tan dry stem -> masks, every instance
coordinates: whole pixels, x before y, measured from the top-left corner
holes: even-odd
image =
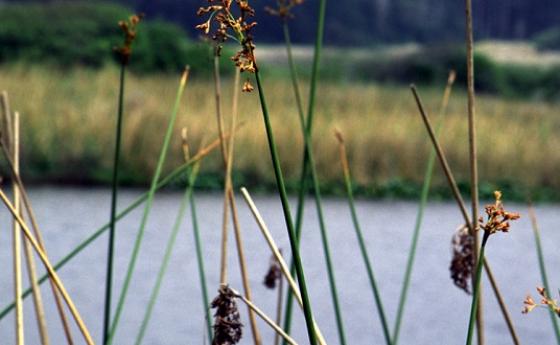
[[[246,188],[242,187],[241,190],[242,194],[254,217],[259,227],[272,252],[279,264],[282,272],[288,283],[301,309],[303,310],[303,302],[298,285],[290,274],[290,270],[283,257],[269,230],[260,213]],[[316,322],[313,321],[318,342],[322,345],[326,345],[326,342]]]
[[[19,224],[24,234],[30,242],[43,263],[45,267],[52,279],[58,290],[61,294],[72,314],[78,327],[83,335],[85,340],[88,345],[94,345],[93,340],[78,311],[60,279],[51,264],[47,256],[40,246],[27,226],[5,194],[0,188],[0,197],[15,219]]]

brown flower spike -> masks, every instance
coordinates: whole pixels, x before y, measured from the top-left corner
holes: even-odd
[[[241,45],[241,49],[232,58],[236,66],[243,72],[255,73],[257,67],[254,52],[255,47],[253,43],[253,38],[251,30],[258,24],[250,18],[255,16],[255,11],[249,4],[248,0],[207,0],[210,6],[198,8],[197,15],[202,16],[208,15],[208,19],[203,23],[196,26],[196,28],[202,30],[206,35],[210,35],[217,46],[216,52],[219,54],[221,50],[221,45],[230,38],[236,41]],[[247,78],[242,91],[249,92],[254,90]],[[236,16],[234,12],[239,14]]]
[[[235,298],[236,296],[234,292],[226,285],[222,285],[219,290],[219,295],[212,301],[211,306],[212,308],[216,308],[214,327],[214,337],[211,345],[233,345],[238,343],[241,339],[243,326],[240,320],[240,316]]]
[[[459,227],[452,239],[452,245],[453,257],[450,266],[451,277],[455,285],[466,292],[468,294],[472,294],[469,286],[474,269],[475,258],[474,255],[474,237],[470,235],[468,228],[464,225]]]
[[[510,221],[516,220],[520,218],[520,214],[512,212],[508,212],[504,210],[503,205],[501,201],[502,193],[498,191],[495,191],[494,194],[496,200],[494,205],[486,205],[485,210],[487,215],[487,219],[484,223],[482,216],[479,219],[480,228],[489,235],[493,234],[497,232],[508,232],[510,227]]]
[[[553,299],[549,298],[545,288],[541,287],[537,287],[537,291],[541,297],[541,303],[537,304],[529,294],[524,301],[524,307],[522,311],[523,314],[527,314],[537,307],[541,307],[548,308],[558,315],[560,318],[560,307],[557,301]]]
[[[119,55],[121,59],[121,63],[126,66],[129,62],[132,51],[132,45],[135,39],[137,34],[136,29],[141,20],[144,16],[144,14],[136,14],[129,17],[128,21],[119,21],[118,25],[123,32],[124,36],[124,41],[123,45],[119,47],[115,47],[114,49]]]
[[[277,285],[277,284],[282,278],[282,274],[279,262],[278,262],[274,256],[272,256],[270,260],[270,266],[268,271],[264,279],[264,285],[269,289],[275,289]]]
[[[265,7],[265,11],[271,15],[276,16],[285,21],[285,20],[294,18],[294,16],[291,12],[292,8],[298,5],[300,5],[305,1],[301,0],[277,0],[277,8],[273,8],[268,6]]]

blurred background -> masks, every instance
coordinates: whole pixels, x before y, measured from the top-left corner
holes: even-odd
[[[0,1],[0,86],[9,92],[14,105],[24,116],[23,172],[29,181],[83,184],[104,184],[110,180],[113,115],[116,111],[116,65],[112,50],[122,38],[116,23],[134,12],[145,12],[147,20],[141,24],[130,67],[133,73],[126,99],[126,135],[123,183],[130,185],[146,184],[153,168],[161,137],[149,134],[165,127],[165,114],[171,104],[178,73],[186,64],[191,65],[193,80],[179,125],[193,127],[192,136],[199,140],[206,131],[204,118],[212,115],[211,50],[193,27],[202,21],[195,12],[205,1],[103,1]],[[438,113],[441,94],[451,68],[457,72],[457,80],[446,119],[446,129],[442,137],[461,186],[466,192],[466,125],[464,15],[462,1],[356,0],[328,3],[324,51],[321,66],[317,132],[317,151],[317,160],[326,191],[339,193],[338,172],[332,170],[336,146],[331,134],[334,125],[346,132],[358,193],[369,196],[417,197],[422,180],[423,162],[416,153],[428,154],[429,146],[407,87],[411,82],[420,85],[433,116]],[[476,91],[479,95],[482,195],[488,197],[497,186],[522,201],[530,194],[537,199],[558,199],[560,155],[558,137],[550,135],[560,127],[558,99],[560,92],[560,3],[552,1],[505,0],[496,2],[474,1]],[[290,83],[281,22],[263,9],[275,1],[261,1],[255,4],[257,56],[270,89],[274,117],[290,124],[278,128],[289,187],[295,186],[300,158],[287,153],[302,145],[301,139],[283,140],[298,123]],[[242,115],[249,124],[241,133],[238,147],[245,152],[235,163],[234,182],[264,189],[273,188],[272,170],[259,159],[265,152],[264,137],[258,116],[257,98],[250,94],[241,101]],[[289,25],[303,88],[309,77],[316,23],[316,1],[307,1],[294,9]],[[212,189],[220,186],[221,164],[211,157],[204,166],[200,186]],[[234,50],[226,46],[221,67],[225,79],[234,74],[229,58]],[[443,178],[436,176],[434,194],[449,197]],[[174,145],[170,166],[180,162],[179,145]],[[514,138],[536,138],[522,145],[511,145]],[[230,87],[224,87],[226,105],[228,101]]]

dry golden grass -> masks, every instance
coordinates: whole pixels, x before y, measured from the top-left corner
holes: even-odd
[[[100,71],[74,70],[65,73],[41,68],[10,67],[0,70],[0,88],[9,92],[13,109],[22,113],[23,169],[52,178],[95,179],[102,180],[108,177],[110,172],[117,101],[117,69],[107,68]],[[421,182],[429,146],[426,133],[409,90],[403,87],[389,87],[370,84],[326,84],[319,85],[316,121],[314,127],[314,144],[318,170],[323,181],[340,180],[336,141],[331,131],[335,125],[345,134],[352,171],[357,182],[363,185],[381,185],[394,179]],[[477,100],[480,172],[481,180],[497,183],[507,181],[525,186],[560,187],[560,134],[560,105],[481,96]],[[130,76],[127,81],[123,151],[124,176],[137,181],[148,181],[155,166],[179,76]],[[262,182],[271,182],[273,178],[257,93],[241,95],[240,120],[246,123],[238,135],[235,164],[235,170]],[[297,178],[303,144],[289,80],[271,80],[265,84],[282,162],[288,180]],[[176,129],[187,126],[195,144],[205,135],[215,137],[216,131],[212,81],[195,80],[188,86]],[[456,91],[451,100],[442,139],[450,164],[459,180],[467,180],[468,162],[466,95],[461,91]],[[426,106],[435,123],[442,90],[421,90]],[[177,129],[168,167],[182,163],[180,136]],[[222,165],[216,155],[203,164],[206,171],[221,172]],[[225,116],[230,104],[229,80],[223,80]],[[435,183],[443,185],[443,179],[438,171]]]

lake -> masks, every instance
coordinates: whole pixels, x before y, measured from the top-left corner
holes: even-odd
[[[400,338],[400,344],[464,344],[471,298],[452,284],[448,269],[451,257],[450,243],[453,232],[461,222],[461,215],[453,202],[431,202],[426,210]],[[541,283],[534,241],[526,206],[508,202],[504,195],[506,210],[521,212],[522,219],[513,223],[509,234],[500,233],[491,237],[487,249],[487,255],[523,344],[555,344],[548,313],[541,308],[528,315],[521,315],[524,297],[530,292],[536,299],[535,287]],[[385,343],[345,199],[328,198],[323,202],[348,343],[354,345]],[[203,344],[205,335],[203,314],[190,216],[187,212],[144,342],[148,344]],[[417,209],[415,202],[359,200],[357,208],[389,322],[393,326]],[[99,227],[107,222],[109,215],[110,189],[33,187],[30,194],[51,260],[56,262]],[[133,344],[177,213],[182,193],[166,191],[157,195],[149,221],[130,291],[114,344]],[[60,270],[60,275],[96,341],[101,343],[106,266],[107,235],[105,234]],[[313,310],[319,325],[330,344],[338,344],[338,339],[314,204],[310,198],[306,207],[302,243],[303,259]],[[276,292],[267,289],[261,284],[269,266],[270,251],[243,200],[239,196],[238,206],[254,300],[268,315],[275,316]],[[218,287],[222,209],[222,195],[199,192],[196,196],[210,295],[215,296]],[[560,258],[558,254],[560,214],[559,205],[548,204],[536,206],[551,287],[555,292],[560,286]],[[142,206],[117,224],[114,305],[121,287],[142,212]],[[289,244],[279,200],[276,196],[257,195],[255,201],[279,246],[289,254]],[[484,297],[487,344],[498,345],[512,343],[491,289],[485,279]],[[12,301],[12,254],[7,211],[3,208],[0,214],[4,227],[0,240],[0,259],[5,274],[0,283],[0,308]],[[47,283],[42,287],[52,344],[64,344],[65,340],[49,288]],[[39,344],[32,301],[29,297],[24,303],[26,344]],[[0,321],[0,344],[14,344],[14,313]],[[230,285],[242,292],[233,236],[230,241]],[[293,337],[301,344],[307,343],[304,319],[299,309],[294,307]],[[123,208],[141,194],[141,190],[123,190],[118,203]],[[246,336],[241,344],[252,344],[245,306],[240,306]],[[264,323],[259,322],[264,344],[272,344],[273,334]],[[75,343],[82,343],[78,329],[74,328]],[[23,285],[28,286],[27,276]]]

